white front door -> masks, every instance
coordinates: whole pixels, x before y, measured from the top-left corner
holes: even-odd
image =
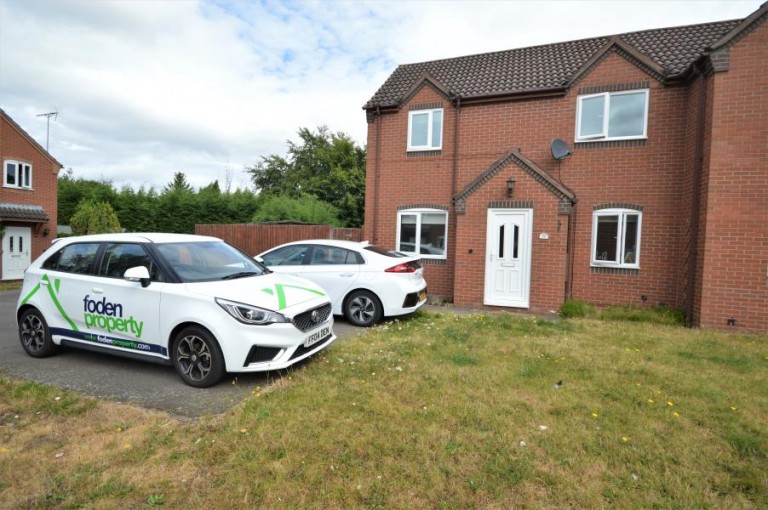
[[[27,227],[6,226],[4,235],[2,241],[2,280],[14,280],[23,279],[24,272],[31,262],[31,229]]]
[[[525,308],[529,306],[532,229],[533,209],[488,209],[484,305],[491,305]]]

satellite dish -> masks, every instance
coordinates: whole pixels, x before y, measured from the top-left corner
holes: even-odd
[[[560,139],[553,139],[551,143],[551,151],[553,158],[557,160],[561,160],[571,155],[570,150],[566,142]]]

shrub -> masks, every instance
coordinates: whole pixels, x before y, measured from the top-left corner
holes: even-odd
[[[563,317],[570,318],[585,317],[594,315],[595,311],[595,307],[579,300],[573,299],[568,299],[562,306],[560,311]]]

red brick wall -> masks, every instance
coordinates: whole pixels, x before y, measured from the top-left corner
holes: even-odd
[[[518,183],[513,200],[534,202],[533,251],[530,298],[532,309],[556,309],[565,297],[568,221],[575,225],[572,296],[598,305],[629,304],[644,306],[661,303],[682,308],[686,301],[693,174],[697,136],[699,91],[702,86],[712,87],[717,115],[707,123],[703,148],[702,189],[714,193],[707,172],[709,146],[712,139],[712,172],[720,180],[716,187],[723,192],[722,199],[732,203],[752,199],[721,220],[720,235],[745,240],[734,252],[713,254],[725,266],[739,251],[757,261],[738,273],[729,267],[721,267],[716,274],[705,273],[701,307],[705,318],[716,299],[741,300],[743,310],[761,318],[764,331],[767,306],[765,290],[768,265],[766,144],[765,74],[759,79],[761,90],[750,92],[748,80],[760,72],[767,45],[761,28],[732,49],[732,69],[705,82],[700,78],[688,86],[665,86],[616,53],[608,55],[562,97],[465,106],[458,110],[427,85],[395,113],[387,113],[369,123],[365,235],[383,245],[395,245],[396,209],[401,204],[424,203],[448,206],[451,225],[449,256],[446,264],[429,266],[425,276],[433,293],[451,297],[459,305],[482,305],[484,292],[485,244],[488,201],[505,199],[505,180],[513,174]],[[614,144],[574,144],[577,95],[582,87],[606,86],[646,81],[650,90],[647,141],[631,147]],[[593,270],[590,266],[593,206],[608,203],[635,204],[643,208],[640,270],[608,273]],[[577,201],[572,217],[557,214],[557,197],[513,164],[502,170],[467,199],[466,213],[457,215],[449,199],[513,147],[576,193]],[[409,104],[442,101],[445,112],[443,150],[439,156],[412,158],[405,156]],[[574,154],[560,163],[551,158],[550,141],[555,138],[566,140]],[[701,252],[711,253],[712,226],[700,225]],[[725,273],[734,276],[733,288],[715,294],[710,290]],[[452,187],[456,118],[458,114],[457,181]],[[728,186],[736,168],[746,179],[744,187]],[[748,135],[735,134],[749,109]],[[701,212],[710,216],[713,204],[703,193]],[[729,222],[738,219],[744,230],[735,235]],[[762,270],[763,280],[746,280]],[[549,241],[538,239],[541,232],[549,233]],[[739,165],[726,165],[739,155]],[[717,141],[735,137],[734,144]],[[712,124],[719,127],[708,137]]]
[[[3,165],[0,169],[0,180],[3,176],[4,160],[11,159],[26,162],[32,165],[32,190],[3,187],[4,179],[0,184],[0,202],[42,206],[50,220],[36,228],[37,224],[20,222],[4,222],[5,225],[24,226],[31,226],[32,238],[32,248],[31,259],[33,260],[38,256],[50,245],[51,239],[55,238],[57,225],[57,178],[59,167],[47,157],[9,122],[4,115],[0,115],[0,161]],[[42,235],[46,227],[50,233],[46,236]]]
[[[589,144],[577,144],[563,176],[565,182],[577,193],[577,201],[573,296],[599,305],[618,304],[643,305],[642,296],[647,296],[647,304],[662,303],[680,308],[684,302],[686,227],[684,219],[690,216],[690,208],[684,209],[685,156],[687,125],[686,115],[688,94],[685,88],[663,88],[660,83],[617,55],[611,55],[572,89],[567,98],[572,119],[575,118],[575,105],[579,87],[603,85],[648,80],[650,91],[649,99],[648,138],[644,146],[636,147],[595,147]],[[612,202],[636,204],[643,207],[640,259],[640,270],[633,274],[606,274],[594,272],[590,267],[593,205]]]
[[[727,72],[717,73],[712,77],[711,110],[711,144],[709,148],[709,178],[706,184],[708,197],[705,211],[707,222],[705,237],[706,247],[702,280],[700,322],[702,326],[724,328],[729,318],[736,319],[735,327],[755,331],[768,331],[768,103],[768,75],[765,64],[768,53],[768,23],[764,22],[730,48],[730,66]]]
[[[366,198],[364,238],[385,248],[394,248],[396,243],[398,206],[421,204],[449,207],[449,229],[448,234],[449,256],[447,261],[424,260],[425,276],[432,296],[439,298],[453,298],[453,258],[450,251],[453,244],[456,217],[451,207],[455,111],[451,103],[429,87],[424,87],[396,114],[386,114],[369,124],[367,162]],[[441,102],[444,109],[443,148],[440,156],[420,157],[407,156],[408,105]],[[377,122],[381,122],[380,149],[377,145],[376,130]],[[376,170],[377,150],[380,168]],[[376,172],[380,172],[376,186]]]

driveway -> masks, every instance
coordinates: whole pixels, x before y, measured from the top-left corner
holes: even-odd
[[[175,415],[193,418],[210,414],[217,414],[228,410],[257,387],[263,388],[286,372],[278,372],[255,374],[230,374],[220,383],[212,388],[197,389],[184,384],[172,367],[159,365],[74,349],[64,349],[57,355],[42,359],[31,358],[23,350],[19,342],[14,315],[18,291],[0,292],[0,372],[8,376],[77,391],[94,397],[107,398],[148,408],[166,411]],[[339,339],[328,348],[333,349],[337,342],[352,335],[364,332],[363,328],[354,327],[341,318],[336,318],[334,329]],[[311,357],[305,363],[313,362]]]

